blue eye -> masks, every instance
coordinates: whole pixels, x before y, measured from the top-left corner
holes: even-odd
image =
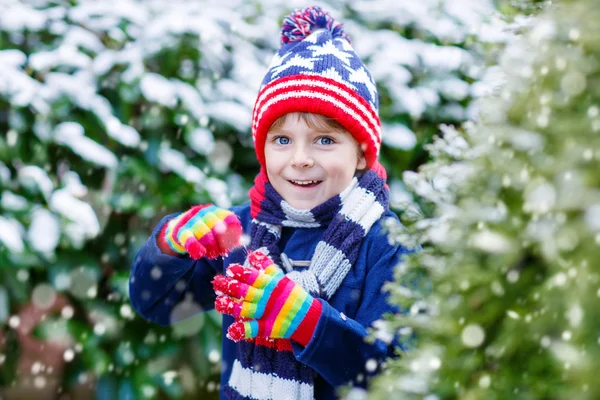
[[[285,145],[290,143],[290,139],[288,137],[280,136],[275,138],[275,142],[278,144]]]
[[[329,145],[334,143],[334,140],[330,137],[326,136],[322,136],[318,138],[318,141],[320,141],[319,145],[320,144],[325,145]]]

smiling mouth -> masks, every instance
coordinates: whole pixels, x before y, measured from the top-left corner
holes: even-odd
[[[304,181],[294,180],[290,180],[287,182],[289,182],[293,185],[298,187],[309,188],[315,187],[319,185],[322,181],[310,180]]]

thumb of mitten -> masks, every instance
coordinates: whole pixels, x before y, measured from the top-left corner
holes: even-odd
[[[215,239],[219,254],[223,256],[229,254],[232,250],[240,245],[242,233],[242,228],[240,220],[233,212],[222,209],[218,209],[214,212],[220,220],[213,227],[211,231]]]
[[[187,252],[191,258],[196,259],[200,259],[206,255],[206,248],[194,237],[189,237],[184,246]]]
[[[229,327],[227,331],[227,337],[234,342],[238,342],[245,339],[250,339],[256,337],[256,333],[258,332],[258,322],[255,320],[236,320],[236,322],[232,323]],[[252,325],[254,325],[254,330],[252,326]]]

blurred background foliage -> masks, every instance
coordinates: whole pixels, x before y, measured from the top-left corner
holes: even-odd
[[[438,400],[447,399],[598,399],[600,394],[596,363],[600,352],[599,321],[600,271],[596,262],[600,240],[600,176],[597,171],[600,152],[600,4],[597,0],[564,0],[539,6],[540,2],[519,2],[518,35],[499,51],[497,67],[503,83],[497,92],[478,101],[478,119],[458,130],[445,125],[440,136],[427,146],[431,160],[421,165],[418,172],[404,171],[403,179],[414,199],[405,204],[404,227],[390,226],[391,238],[410,246],[422,245],[423,251],[406,258],[396,271],[396,281],[389,287],[392,302],[406,311],[386,318],[373,333],[381,338],[397,332],[408,340],[416,337],[418,344],[400,358],[390,361],[368,395],[372,400],[393,398]]]
[[[0,4],[0,259],[0,386],[6,398],[96,397],[100,399],[165,398],[218,398],[220,359],[220,317],[211,311],[166,329],[146,322],[129,306],[127,283],[132,259],[161,217],[197,204],[210,202],[226,207],[247,201],[247,192],[258,169],[250,134],[250,115],[259,85],[278,44],[280,21],[291,10],[308,5],[297,0],[231,1],[225,8],[219,1],[113,0],[6,0]],[[497,77],[489,66],[493,50],[510,39],[503,15],[517,15],[520,4],[482,0],[346,1],[316,2],[342,21],[358,54],[364,59],[378,84],[384,142],[380,159],[387,169],[395,210],[410,196],[401,180],[403,171],[414,171],[430,158],[424,146],[431,143],[441,124],[457,125],[475,116],[473,100],[491,91]]]

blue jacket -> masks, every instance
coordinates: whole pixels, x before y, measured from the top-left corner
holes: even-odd
[[[408,250],[402,246],[389,244],[380,219],[374,224],[361,245],[357,261],[323,311],[313,338],[306,348],[293,343],[294,356],[301,362],[318,372],[315,382],[315,399],[335,399],[335,388],[351,382],[364,387],[364,378],[373,374],[373,361],[379,362],[394,354],[393,344],[387,344],[379,340],[372,344],[366,343],[367,328],[385,313],[398,311],[386,301],[388,294],[381,291],[384,282],[393,280],[393,269]],[[216,274],[223,274],[226,267],[233,263],[244,263],[246,249],[242,248],[234,251],[224,258],[213,260],[194,260],[188,257],[175,257],[161,253],[156,243],[156,236],[166,222],[175,215],[164,217],[153,231],[152,235],[139,252],[132,267],[130,283],[130,298],[134,309],[148,320],[164,326],[171,324],[171,316],[174,306],[190,296],[203,310],[213,309],[215,296],[211,282]],[[284,228],[279,243],[280,250],[293,260],[310,260],[318,243],[326,228]],[[228,382],[235,357],[235,343],[225,337],[228,326],[234,321],[232,317],[225,315],[223,319],[222,351],[223,365],[221,376],[221,388]],[[249,204],[230,208],[240,219],[245,232],[250,232],[251,221]],[[383,216],[398,219],[395,214],[389,211]],[[161,274],[151,272],[156,267],[160,268]],[[227,398],[221,390],[221,399]]]

